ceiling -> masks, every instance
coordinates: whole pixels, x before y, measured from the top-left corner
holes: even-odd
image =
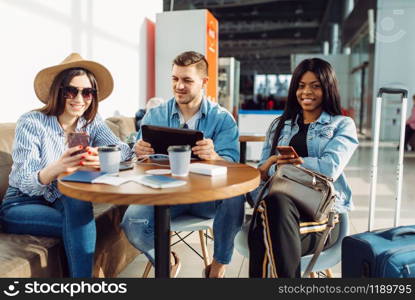
[[[329,27],[332,22],[339,22],[343,0],[219,0],[174,0],[174,4],[171,0],[164,0],[164,11],[170,11],[173,4],[173,10],[200,9],[209,9],[219,21],[219,57],[234,57],[241,62],[241,73],[290,73],[290,55],[294,53],[321,53],[323,40],[327,40],[329,36]]]

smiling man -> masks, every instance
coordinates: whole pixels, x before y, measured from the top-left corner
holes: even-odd
[[[172,69],[172,90],[174,97],[162,105],[152,109],[145,115],[142,124],[182,128],[196,129],[203,132],[205,138],[197,143],[192,149],[193,153],[203,160],[225,160],[233,162],[239,161],[238,135],[237,125],[231,114],[219,105],[208,100],[202,95],[208,81],[208,63],[203,55],[192,51],[181,53],[174,59]],[[230,263],[233,251],[233,241],[242,224],[244,212],[244,199],[241,195],[230,199],[205,203],[188,205],[171,206],[171,215],[173,219],[183,214],[189,214],[201,217],[214,218],[213,230],[215,239],[213,261],[204,272],[206,277],[223,277],[225,272],[225,265]],[[129,207],[123,219],[122,225],[129,240],[135,247],[143,252],[154,265],[154,207],[134,205]],[[150,144],[139,139],[135,146],[136,155],[140,157],[145,155],[154,154],[154,150]],[[174,270],[177,269],[178,261],[177,255],[173,254],[174,258],[171,277],[175,277]]]

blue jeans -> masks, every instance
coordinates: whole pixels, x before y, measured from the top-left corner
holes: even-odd
[[[92,206],[91,202],[86,202],[65,196],[62,196],[52,203],[48,202],[41,196],[30,196],[23,193],[18,189],[9,186],[1,206],[0,216],[2,221],[3,229],[6,233],[23,234],[27,234],[62,238],[64,245],[68,262],[69,272],[71,277],[92,277],[92,271],[96,240],[96,229]]]
[[[213,228],[214,238],[214,252],[213,256],[216,261],[222,264],[229,264],[233,253],[234,245],[234,239],[241,227],[244,215],[244,196],[239,196],[224,200],[195,204],[180,205],[170,206],[171,220],[181,215],[187,214],[203,218],[214,218]],[[149,260],[154,264],[154,258],[155,254],[154,247],[154,206],[134,205],[130,205],[127,210],[124,216],[121,224],[128,239],[132,245],[144,253]]]

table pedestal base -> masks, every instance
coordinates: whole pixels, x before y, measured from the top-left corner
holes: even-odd
[[[166,205],[167,206],[155,206],[155,278],[170,278],[170,206]]]

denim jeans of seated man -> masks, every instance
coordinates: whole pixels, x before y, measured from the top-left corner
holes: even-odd
[[[229,199],[203,203],[197,204],[175,205],[170,207],[171,219],[173,220],[180,215],[187,214],[203,218],[214,218],[213,228],[214,238],[214,252],[213,256],[216,261],[222,264],[229,264],[233,253],[234,245],[234,239],[242,224],[244,215],[244,196],[238,196]],[[144,253],[154,266],[155,261],[154,240],[154,206],[134,205],[130,205],[127,210],[123,218],[122,226],[127,237],[132,245]]]
[[[28,234],[41,236],[56,237],[62,238],[67,258],[70,276],[78,278],[81,277],[92,277],[93,259],[95,250],[96,238],[96,227],[91,203],[64,196],[57,199],[52,203],[47,201],[41,196],[30,196],[23,193],[18,189],[10,186],[7,191],[1,207],[0,215],[4,231],[8,233],[21,234]]]

